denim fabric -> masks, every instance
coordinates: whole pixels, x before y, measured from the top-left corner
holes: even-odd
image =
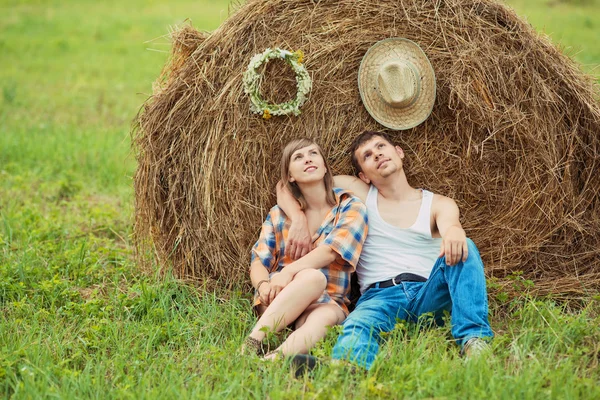
[[[346,359],[366,368],[370,368],[379,349],[380,333],[392,331],[397,319],[415,322],[423,314],[432,313],[437,323],[441,325],[444,311],[451,312],[452,335],[460,346],[472,337],[492,338],[493,334],[488,321],[488,304],[483,264],[477,246],[468,238],[468,259],[453,266],[446,265],[444,257],[440,258],[436,261],[429,278],[426,282],[403,282],[399,285],[386,288],[372,287],[362,295],[355,309],[343,323],[343,331],[333,350],[333,359]]]

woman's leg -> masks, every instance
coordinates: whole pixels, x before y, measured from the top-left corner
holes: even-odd
[[[267,307],[261,304],[254,306],[254,310],[256,314],[259,318],[263,315],[267,308]]]
[[[261,342],[267,334],[261,328],[267,327],[276,332],[281,330],[294,321],[304,312],[309,305],[318,299],[322,295],[327,283],[325,275],[318,270],[312,269],[306,269],[297,273],[293,279],[277,296],[267,308],[251,332],[249,336]]]
[[[341,308],[334,304],[316,304],[309,307],[298,320],[295,330],[276,351],[276,353],[281,353],[285,355],[300,354],[305,354],[322,338],[326,335],[328,326],[333,326],[339,324],[345,319],[345,315]],[[275,357],[275,355],[266,358]]]

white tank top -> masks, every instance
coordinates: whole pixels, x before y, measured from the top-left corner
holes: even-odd
[[[442,238],[433,238],[431,234],[430,221],[433,193],[423,189],[421,206],[415,223],[410,227],[405,229],[396,227],[384,221],[379,214],[377,202],[378,194],[378,189],[371,185],[367,196],[366,203],[368,215],[368,232],[356,270],[362,294],[370,284],[390,279],[402,273],[411,273],[428,278],[439,254]]]

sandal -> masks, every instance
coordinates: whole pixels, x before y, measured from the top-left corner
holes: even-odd
[[[282,353],[276,349],[265,354],[264,353],[263,360],[268,361],[275,361]]]
[[[263,342],[251,337],[247,337],[245,340],[241,350],[242,355],[255,354],[262,357],[265,353]]]

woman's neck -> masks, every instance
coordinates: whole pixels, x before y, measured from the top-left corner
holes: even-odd
[[[311,183],[298,184],[300,190],[307,204],[307,210],[319,210],[332,207],[327,203],[327,195],[325,185],[323,181]]]

